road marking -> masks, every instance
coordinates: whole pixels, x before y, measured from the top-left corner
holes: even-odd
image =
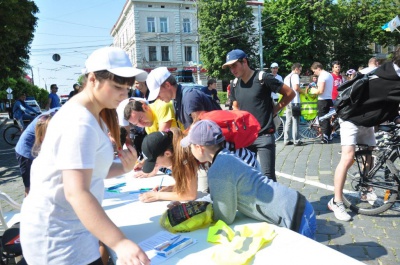
[[[287,174],[279,172],[276,172],[276,175],[288,179],[295,181],[300,182],[317,187],[332,191],[334,191],[334,187],[330,185],[325,184],[315,181],[309,180],[305,180],[307,179],[297,177]],[[350,193],[355,191],[353,191],[345,190],[344,188],[343,192],[346,193]]]

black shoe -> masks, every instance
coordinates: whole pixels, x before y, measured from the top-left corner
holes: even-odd
[[[284,145],[293,145],[293,142],[291,141],[287,141],[289,142],[285,142]]]
[[[298,141],[293,145],[298,146],[302,146],[304,143],[303,142],[299,140],[300,141]]]
[[[330,142],[325,138],[323,138],[320,143],[323,144],[327,144]]]

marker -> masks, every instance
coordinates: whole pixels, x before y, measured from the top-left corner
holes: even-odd
[[[114,190],[127,185],[125,184],[127,183],[121,183],[116,185],[115,185],[108,188],[106,189],[109,190]]]
[[[164,177],[165,176],[163,176],[160,183],[159,187],[158,192],[161,190]]]

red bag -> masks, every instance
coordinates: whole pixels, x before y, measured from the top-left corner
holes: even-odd
[[[250,113],[246,111],[238,110],[215,110],[208,112],[202,113],[199,118],[202,120],[211,120],[218,124],[221,128],[226,141],[234,143],[236,149],[246,147],[252,144],[256,139],[261,128],[259,123],[255,117]]]

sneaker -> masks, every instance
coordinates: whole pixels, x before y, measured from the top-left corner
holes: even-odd
[[[328,203],[328,205],[327,205],[330,210],[334,212],[335,217],[339,220],[344,221],[349,221],[351,218],[351,216],[347,213],[344,205],[343,202],[340,202],[334,203],[332,198]]]
[[[298,141],[293,145],[298,146],[302,146],[304,143],[303,142],[299,140],[300,141]]]
[[[291,141],[287,141],[289,142],[285,142],[284,145],[293,145],[293,142]]]
[[[323,144],[328,144],[329,143],[328,139],[324,138],[323,138],[320,143]]]
[[[377,196],[373,189],[371,187],[370,190],[369,190],[365,192],[361,192],[360,196],[360,200],[363,201],[369,201],[367,202],[371,205],[375,205],[374,204],[377,199]]]

